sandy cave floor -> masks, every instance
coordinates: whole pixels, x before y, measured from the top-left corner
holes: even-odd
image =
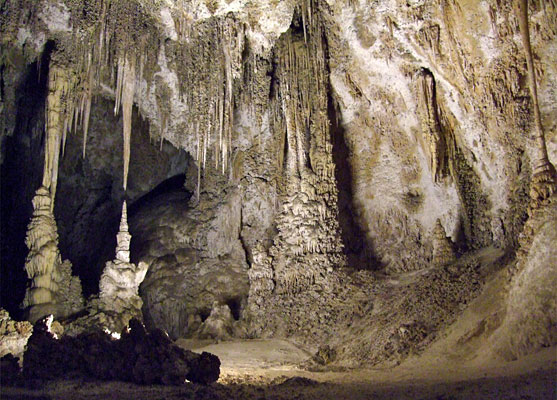
[[[45,387],[39,390],[5,387],[1,391],[1,399],[189,399],[417,399],[557,399],[557,348],[550,348],[517,361],[505,363],[486,362],[483,367],[478,367],[474,362],[440,357],[433,352],[426,353],[416,358],[412,358],[394,368],[360,369],[341,372],[310,372],[296,367],[311,357],[309,353],[287,340],[261,340],[225,342],[214,344],[179,340],[177,344],[199,351],[209,351],[218,355],[222,362],[221,377],[217,383],[207,386],[188,384],[179,387],[165,386],[142,386],[121,382],[106,382],[75,380],[67,380],[48,383]]]

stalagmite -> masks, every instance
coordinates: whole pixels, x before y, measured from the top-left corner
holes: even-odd
[[[52,201],[48,190],[43,186],[38,189],[33,200],[33,216],[29,224],[26,239],[26,244],[29,249],[29,253],[27,257],[25,267],[28,277],[32,281],[27,290],[23,305],[27,311],[29,320],[33,322],[47,314],[52,314],[56,316],[66,316],[82,308],[81,285],[79,278],[71,276],[71,263],[67,261],[62,262],[58,247],[58,233],[51,205]]]
[[[433,249],[432,266],[443,266],[448,264],[457,259],[449,239],[446,236],[445,230],[441,224],[440,220],[437,220],[434,230],[433,237]]]
[[[533,200],[532,207],[536,208],[542,202],[550,197],[553,193],[557,192],[557,173],[554,167],[549,160],[543,127],[542,125],[537,92],[537,87],[530,38],[528,18],[528,0],[517,0],[517,13],[527,64],[529,80],[529,85],[532,99],[536,132],[536,142],[538,149],[538,158],[535,162],[530,191],[530,196]]]
[[[108,330],[119,332],[128,324],[129,320],[133,318],[142,319],[142,314],[141,310],[143,302],[138,293],[139,286],[145,277],[147,270],[147,264],[140,262],[137,266],[130,262],[130,251],[131,235],[128,230],[126,202],[124,200],[122,208],[122,213],[119,231],[117,235],[117,242],[115,259],[106,263],[105,268],[101,277],[99,287],[100,291],[99,300],[99,309],[110,316],[106,322]]]

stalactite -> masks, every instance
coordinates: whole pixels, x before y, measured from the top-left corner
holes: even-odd
[[[135,91],[136,73],[135,61],[127,59],[123,62],[119,63],[124,65],[122,71],[123,75],[121,79],[121,88],[120,88],[123,119],[123,171],[123,187],[125,191],[127,188],[127,184],[131,145],[131,124],[133,107],[133,103]]]
[[[50,190],[53,208],[55,198],[58,175],[58,167],[63,136],[67,125],[67,118],[71,118],[67,112],[67,100],[70,96],[72,85],[67,68],[53,63],[49,71],[48,86],[48,93],[46,105],[46,125],[45,156],[42,185],[46,188]]]
[[[93,73],[91,66],[89,66],[89,70],[87,74],[88,78],[86,87],[83,94],[83,115],[82,119],[83,129],[83,159],[86,155],[86,149],[88,133],[89,126],[90,114],[92,102],[92,94],[94,82],[94,78]]]
[[[431,174],[435,182],[438,182],[447,175],[449,167],[448,144],[441,125],[436,95],[436,88],[435,79],[432,73],[426,69],[421,69],[417,75],[417,83],[416,88],[418,100],[418,105],[422,128],[423,148],[429,159]]]

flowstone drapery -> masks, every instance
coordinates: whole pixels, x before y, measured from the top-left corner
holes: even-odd
[[[345,265],[345,259],[338,221],[337,189],[330,131],[330,122],[327,116],[328,104],[328,79],[325,52],[326,43],[324,39],[320,21],[305,14],[302,31],[296,31],[294,26],[283,35],[277,46],[275,69],[277,80],[271,105],[271,124],[276,137],[283,138],[279,156],[279,167],[284,174],[278,188],[281,207],[275,220],[277,233],[270,248],[266,251],[261,243],[252,250],[253,260],[249,273],[250,281],[250,293],[248,305],[254,336],[266,331],[265,324],[273,325],[282,319],[280,307],[285,308],[285,302],[304,303],[306,294],[310,297],[321,291],[332,292],[338,277],[334,274],[337,267]],[[287,322],[305,324],[307,315]],[[282,329],[292,329],[282,321]]]
[[[330,123],[327,117],[327,90],[328,78],[325,66],[325,52],[320,22],[314,19],[304,30],[304,36],[294,34],[291,30],[287,32],[278,48],[277,64],[278,88],[275,101],[275,129],[284,135],[286,152],[284,161],[285,179],[285,189],[282,200],[282,210],[277,218],[278,233],[270,250],[277,293],[299,292],[316,283],[326,284],[326,276],[337,266],[345,264],[338,224],[337,192],[330,134]]]

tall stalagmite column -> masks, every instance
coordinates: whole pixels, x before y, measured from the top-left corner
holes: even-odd
[[[278,235],[269,251],[274,272],[275,291],[279,293],[294,293],[303,291],[316,284],[328,285],[326,276],[336,267],[345,263],[338,219],[337,190],[330,132],[330,122],[327,115],[328,105],[326,55],[320,21],[314,19],[304,37],[291,31],[285,33],[277,51],[277,67],[278,87],[274,121],[283,121],[274,127],[286,137],[285,191],[282,197],[282,210],[277,219]],[[263,271],[263,266],[257,266]]]
[[[33,216],[29,224],[26,240],[26,244],[29,249],[29,253],[26,260],[25,269],[31,282],[27,290],[23,305],[27,311],[29,320],[33,322],[45,315],[50,314],[57,316],[64,316],[82,307],[81,284],[78,278],[71,276],[71,265],[68,261],[62,262],[58,246],[58,236],[56,223],[53,213],[54,203],[57,181],[61,142],[67,116],[67,104],[71,86],[69,70],[61,66],[54,64],[50,68],[48,80],[48,93],[46,109],[46,125],[45,156],[42,186],[38,189],[33,200]]]

